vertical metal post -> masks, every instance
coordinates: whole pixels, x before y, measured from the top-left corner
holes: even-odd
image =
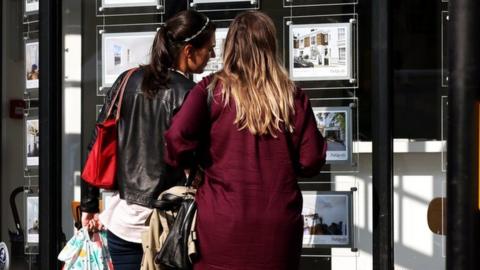
[[[60,265],[57,256],[60,250],[60,242],[62,238],[61,215],[61,134],[62,112],[61,108],[62,100],[62,39],[61,0],[40,0],[39,5],[39,24],[40,28],[39,35],[39,67],[40,72],[39,105],[40,154],[39,159],[39,214],[40,218],[39,233],[40,267],[45,270],[60,269]]]
[[[478,129],[479,121],[477,105],[479,101],[480,85],[478,80],[480,73],[480,21],[478,17],[480,10],[480,0],[456,0],[449,2],[449,10],[450,24],[448,29],[449,33],[449,67],[450,71],[449,90],[449,120],[447,180],[447,269],[458,269],[467,270],[480,269],[480,215],[478,207],[479,193],[478,172],[479,166],[478,153],[479,149],[478,136]]]
[[[392,97],[393,85],[392,80],[393,69],[391,59],[392,50],[391,13],[391,0],[373,0],[371,4],[372,8],[372,75],[372,119],[372,165],[373,199],[373,269],[378,270],[393,270],[394,263],[393,220],[393,172],[392,168],[393,150],[392,125],[393,105]]]

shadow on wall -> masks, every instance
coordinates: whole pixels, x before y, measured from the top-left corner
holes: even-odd
[[[429,203],[433,198],[445,196],[445,174],[441,169],[441,153],[404,153],[395,155],[394,162],[395,166],[394,189],[394,251],[395,269],[408,269],[413,270],[434,269],[438,270],[445,269],[445,236],[437,235],[430,231],[427,221],[427,212]],[[373,227],[371,166],[371,154],[360,154],[360,171],[355,175],[337,175],[333,178],[335,182],[357,182],[358,187],[357,196],[354,200],[355,206],[355,228],[358,239],[357,246],[360,252],[352,257],[350,250],[332,249],[332,270],[354,269],[359,270],[372,270],[372,255]]]

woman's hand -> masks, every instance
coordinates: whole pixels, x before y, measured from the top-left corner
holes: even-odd
[[[97,231],[102,229],[103,227],[103,223],[102,225],[99,219],[98,214],[99,213],[90,213],[82,212],[81,223],[82,223],[82,227],[87,228],[88,231]]]

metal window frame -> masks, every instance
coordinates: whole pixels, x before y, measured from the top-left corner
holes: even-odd
[[[62,198],[61,189],[61,160],[62,108],[62,54],[63,50],[62,33],[62,0],[41,0],[39,4],[39,32],[40,54],[39,63],[42,67],[42,74],[39,83],[39,98],[40,102],[39,115],[39,127],[41,131],[40,139],[39,186],[39,216],[41,216],[39,242],[40,260],[39,264],[42,269],[60,269],[60,263],[57,259],[63,237],[61,222],[61,202]]]

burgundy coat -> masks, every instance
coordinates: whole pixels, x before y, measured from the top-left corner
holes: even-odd
[[[200,258],[194,265],[195,270],[211,269],[238,270],[293,270],[298,268],[302,244],[303,220],[301,216],[302,206],[302,197],[296,178],[316,175],[325,161],[326,143],[317,128],[309,100],[302,90],[298,89],[295,94],[295,130],[293,134],[285,133],[278,133],[276,138],[269,136],[253,136],[247,129],[240,130],[233,124],[236,114],[233,98],[230,106],[224,107],[220,97],[221,85],[217,85],[209,109],[207,103],[207,87],[212,77],[207,77],[192,89],[178,113],[173,118],[171,126],[165,135],[167,146],[165,161],[173,165],[181,165],[182,158],[201,146],[205,148],[205,181],[198,190],[196,198],[198,204],[197,225]]]

